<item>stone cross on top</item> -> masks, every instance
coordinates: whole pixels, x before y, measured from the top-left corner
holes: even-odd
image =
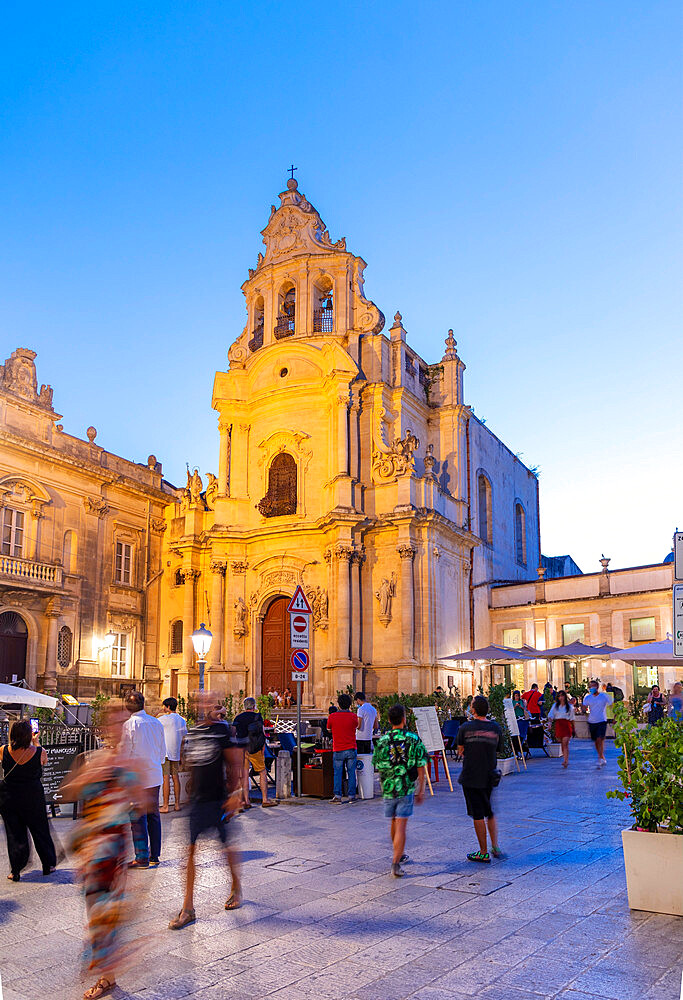
[[[290,175],[290,179],[294,180],[294,173],[298,168],[296,167],[292,164],[289,169]]]

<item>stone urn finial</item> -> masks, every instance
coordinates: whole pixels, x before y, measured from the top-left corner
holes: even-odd
[[[97,435],[97,429],[93,426],[89,426],[86,431],[87,438],[91,444],[94,443],[95,439]]]

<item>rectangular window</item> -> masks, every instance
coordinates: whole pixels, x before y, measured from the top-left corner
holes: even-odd
[[[523,644],[523,636],[522,629],[517,628],[503,629],[503,637],[502,644],[507,647],[517,649],[521,648]]]
[[[126,543],[116,542],[115,569],[115,582],[127,585],[131,584],[132,545]]]
[[[22,557],[23,553],[24,525],[24,513],[20,511],[9,508],[5,508],[3,512],[2,525],[2,555],[18,557]]]
[[[128,633],[116,633],[114,643],[112,647],[112,675],[117,676],[127,676],[128,670]]]
[[[634,685],[636,690],[641,693],[650,690],[652,686],[659,683],[659,668],[656,666],[647,666],[638,664],[634,666]]]
[[[655,617],[644,617],[642,618],[634,618],[630,619],[630,641],[635,642],[643,642],[652,641],[656,639]]]
[[[574,642],[584,642],[584,624],[580,623],[568,624],[562,626],[562,645],[568,645]]]

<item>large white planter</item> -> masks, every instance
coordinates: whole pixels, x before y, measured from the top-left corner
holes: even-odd
[[[561,744],[556,744],[550,743],[545,748],[549,756],[553,758],[558,758],[562,757],[562,748]]]
[[[574,721],[575,733],[576,739],[590,739],[590,732],[588,726],[588,720],[587,716],[576,716]]]
[[[622,834],[629,907],[645,911],[683,916],[683,835],[644,832],[633,830],[623,830]]]
[[[501,771],[503,776],[505,776],[514,773],[517,769],[515,763],[514,756],[509,758],[499,759],[497,762],[497,766]]]

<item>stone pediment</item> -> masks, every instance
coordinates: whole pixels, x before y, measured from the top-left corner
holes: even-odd
[[[14,395],[54,413],[52,402],[54,390],[48,385],[42,385],[38,391],[35,361],[36,352],[25,348],[17,348],[0,368],[0,388],[10,392]]]
[[[271,206],[271,215],[268,223],[262,232],[266,253],[258,255],[257,270],[265,264],[278,263],[291,257],[303,254],[329,253],[331,251],[346,251],[346,243],[344,238],[333,242],[318,212],[298,189],[297,181],[290,179],[287,183],[287,190],[279,194],[281,203],[280,207]],[[250,277],[257,272],[250,270]]]

